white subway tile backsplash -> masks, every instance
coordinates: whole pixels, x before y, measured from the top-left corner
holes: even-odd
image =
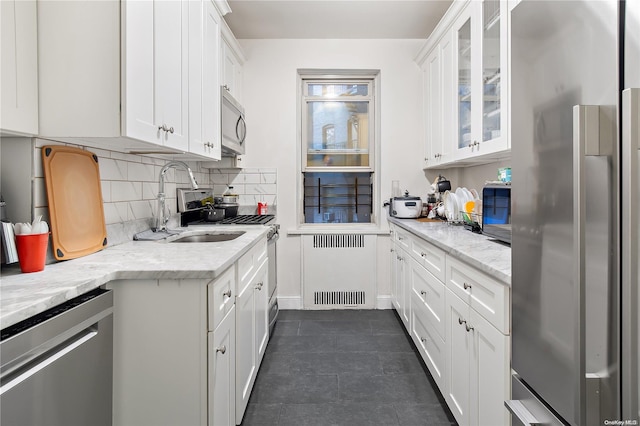
[[[143,200],[139,201],[134,201],[130,202],[130,212],[133,217],[129,217],[129,220],[134,220],[147,218],[152,217],[154,209],[156,205],[155,201],[147,200]]]
[[[98,156],[99,163],[104,212],[107,229],[121,234],[115,241],[109,233],[110,246],[117,240],[119,244],[132,238],[125,229],[135,229],[137,233],[147,224],[153,223],[157,208],[158,178],[160,170],[169,160],[126,154],[108,150],[82,147]],[[254,214],[257,202],[267,202],[270,208],[276,205],[277,169],[208,169],[201,167],[200,162],[187,162],[194,174],[195,178],[201,188],[213,188],[215,194],[220,195],[227,189],[227,185],[233,186],[233,192],[239,194],[239,204],[244,207],[243,214]],[[45,181],[43,176],[41,147],[47,145],[75,145],[41,139],[36,139],[33,156],[34,168],[33,191],[34,215],[42,215],[48,222],[48,213]],[[172,168],[165,174],[165,189],[167,209],[175,221],[177,211],[176,188],[190,188],[190,183],[186,171]],[[137,226],[127,226],[133,223]]]
[[[147,200],[156,199],[159,187],[158,189],[158,183],[156,182],[142,182],[142,199]]]
[[[101,181],[101,191],[102,195],[103,203],[111,202],[111,182],[109,181],[103,181],[105,180]]]
[[[245,194],[259,194],[257,195],[276,194],[276,184],[256,184],[252,185],[246,185]]]
[[[158,182],[158,176],[156,173],[155,166],[150,164],[137,163],[133,162],[127,162],[127,166],[128,180],[132,181],[153,182]]]
[[[141,200],[142,198],[142,182],[122,181],[112,181],[111,184],[111,199],[113,202]]]
[[[99,157],[98,165],[99,163],[100,176],[101,180],[122,181],[128,180],[128,171],[127,162],[125,161],[108,158],[103,158]]]

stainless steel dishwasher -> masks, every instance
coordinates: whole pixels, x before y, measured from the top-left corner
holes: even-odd
[[[3,330],[0,345],[0,422],[3,426],[20,425],[93,425],[112,425],[112,398],[113,296],[111,291],[96,289]]]

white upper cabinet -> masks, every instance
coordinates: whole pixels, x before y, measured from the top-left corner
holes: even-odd
[[[219,65],[220,39],[220,18],[211,0],[189,1],[189,109],[189,152],[217,160],[221,160],[220,108]]]
[[[241,48],[233,36],[226,23],[223,23],[222,28],[221,58],[220,69],[221,82],[222,90],[227,90],[237,101],[242,102],[242,89],[243,67],[245,59]]]
[[[509,153],[507,92],[508,86],[508,11],[507,2],[503,0],[474,1],[460,0],[454,2],[425,44],[417,59],[423,70],[425,139],[424,168],[436,168],[479,163],[492,159],[507,157]]]
[[[188,1],[159,1],[126,1],[121,3],[123,20],[123,84],[123,118],[122,135],[143,141],[154,143],[187,152],[189,147],[188,134],[188,55],[189,29]]]
[[[35,0],[1,0],[0,5],[1,79],[0,134],[29,135],[36,135],[38,131],[38,97],[37,52],[37,13]]]
[[[507,32],[507,2],[500,0],[485,0],[481,2],[471,2],[453,25],[456,54],[454,58],[456,74],[457,112],[455,115],[457,124],[455,160],[461,160],[503,152],[509,149],[507,127],[506,77],[508,65]]]
[[[220,117],[221,16],[212,1],[170,0],[133,1],[116,2],[39,2],[38,9],[40,136],[123,152],[179,155],[181,159],[217,159],[221,158]],[[235,40],[229,30],[229,38]]]

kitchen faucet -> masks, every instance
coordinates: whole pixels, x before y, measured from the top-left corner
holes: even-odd
[[[181,161],[174,161],[169,162],[162,167],[159,176],[159,191],[157,196],[158,204],[158,213],[156,217],[156,226],[153,232],[166,232],[166,225],[170,217],[165,217],[165,203],[164,182],[167,171],[171,168],[176,168],[181,167],[187,171],[190,181],[192,189],[198,189],[198,185],[189,166],[185,163]]]

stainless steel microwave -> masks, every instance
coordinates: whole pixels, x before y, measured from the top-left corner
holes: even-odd
[[[222,153],[226,156],[233,156],[246,153],[244,144],[247,132],[244,110],[238,101],[223,87],[221,87],[221,104],[221,113]]]
[[[486,235],[507,243],[511,244],[511,187],[510,183],[489,183],[483,188],[482,195],[482,233]]]

